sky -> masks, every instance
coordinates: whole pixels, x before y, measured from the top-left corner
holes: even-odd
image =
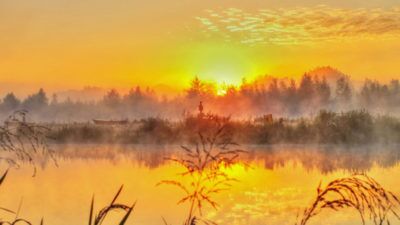
[[[243,79],[250,80],[258,76],[268,74],[280,77],[298,78],[305,72],[319,66],[332,66],[358,80],[367,78],[385,81],[400,77],[399,61],[400,57],[400,2],[396,0],[245,0],[148,0],[144,1],[132,0],[0,0],[0,93],[12,91],[23,94],[31,92],[41,87],[51,91],[63,89],[75,89],[87,86],[126,88],[137,85],[150,86],[169,92],[185,88],[194,76],[209,81],[238,85]]]

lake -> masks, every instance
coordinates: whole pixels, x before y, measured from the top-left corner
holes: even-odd
[[[137,201],[134,211],[127,224],[156,225],[164,224],[162,217],[170,224],[182,224],[188,211],[188,204],[177,205],[177,201],[182,197],[182,192],[175,187],[165,185],[157,186],[156,184],[165,179],[182,179],[177,174],[183,170],[180,166],[164,159],[173,156],[180,157],[180,146],[132,145],[55,145],[58,167],[50,162],[42,164],[33,178],[33,167],[24,164],[20,169],[11,168],[6,180],[0,188],[0,206],[17,211],[20,207],[19,216],[38,224],[43,216],[45,224],[56,225],[87,224],[92,196],[94,195],[96,212],[106,205],[110,203],[120,186],[125,185],[118,201],[130,205]],[[299,213],[311,204],[317,193],[317,187],[321,181],[323,186],[333,179],[348,176],[355,172],[364,172],[375,179],[389,190],[400,195],[400,187],[399,183],[400,171],[399,161],[400,155],[397,146],[383,148],[378,146],[358,147],[276,145],[274,146],[241,146],[249,152],[241,157],[244,163],[235,165],[226,171],[230,176],[238,179],[229,190],[216,194],[215,199],[219,206],[218,211],[208,206],[204,208],[204,217],[220,224],[241,225],[294,224]],[[339,225],[362,224],[358,214],[354,209],[346,209],[339,212],[328,210],[312,219],[309,224]],[[104,224],[113,224],[122,214],[115,213],[106,220]],[[1,212],[2,218],[13,217],[5,212]],[[391,224],[400,224],[396,219],[392,217]],[[8,166],[3,163],[1,167],[4,172]]]

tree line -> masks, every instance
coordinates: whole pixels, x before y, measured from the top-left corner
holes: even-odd
[[[387,114],[397,114],[400,109],[400,82],[396,78],[388,83],[383,83],[373,80],[365,80],[361,86],[355,87],[349,76],[343,75],[339,77],[334,81],[329,81],[324,77],[304,74],[298,82],[293,79],[281,79],[268,76],[262,77],[252,82],[243,81],[239,87],[227,86],[223,95],[219,95],[215,84],[205,82],[196,77],[192,81],[189,87],[179,95],[170,99],[158,95],[155,91],[148,88],[144,89],[139,86],[132,88],[127,94],[122,94],[114,89],[109,90],[102,98],[95,101],[83,101],[67,99],[59,102],[57,95],[50,96],[42,89],[22,99],[17,98],[13,93],[8,93],[0,101],[0,115],[5,116],[16,110],[23,109],[30,111],[30,115],[35,119],[45,121],[86,121],[94,118],[137,119],[148,117],[179,118],[184,114],[196,112],[198,103],[202,101],[205,106],[205,111],[225,115],[231,115],[235,117],[247,118],[260,116],[266,114],[271,114],[284,117],[298,117],[317,114],[320,110],[327,110],[335,112],[364,109],[372,113]]]

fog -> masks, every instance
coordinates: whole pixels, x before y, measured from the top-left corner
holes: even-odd
[[[225,87],[222,93],[216,85],[202,81],[195,77],[188,88],[175,97],[166,97],[159,94],[155,90],[138,86],[134,87],[127,93],[122,94],[114,89],[108,90],[101,94],[99,89],[89,87],[88,91],[96,94],[97,98],[91,98],[90,94],[79,94],[79,92],[68,92],[60,90],[57,94],[49,95],[45,90],[41,89],[25,98],[17,98],[15,94],[11,92],[1,98],[0,109],[0,116],[4,118],[14,111],[21,109],[28,110],[31,118],[36,121],[51,122],[78,122],[89,121],[93,119],[127,119],[132,120],[150,117],[156,117],[170,119],[177,119],[186,114],[196,113],[198,104],[202,101],[206,112],[211,112],[223,115],[229,115],[235,118],[255,118],[267,114],[271,114],[275,117],[305,117],[315,115],[321,110],[326,110],[337,112],[359,109],[365,109],[373,114],[386,114],[397,115],[400,110],[400,80],[394,79],[388,83],[383,83],[373,80],[366,80],[360,85],[356,85],[350,76],[328,67],[324,67],[304,74],[300,80],[262,76],[251,82],[244,80],[239,87],[229,86]]]

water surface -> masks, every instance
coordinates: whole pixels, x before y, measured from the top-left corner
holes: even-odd
[[[56,225],[87,224],[91,197],[95,195],[95,206],[97,210],[109,203],[122,183],[124,187],[119,202],[131,204],[137,200],[137,207],[127,224],[160,225],[163,217],[171,224],[181,224],[187,214],[188,205],[176,205],[182,194],[179,189],[169,186],[155,186],[160,180],[180,178],[176,174],[183,170],[178,165],[165,161],[165,157],[174,156],[179,157],[179,146],[115,146],[93,145],[71,145],[67,146],[53,146],[58,154],[58,167],[51,163],[45,164],[32,178],[32,168],[26,165],[19,169],[11,169],[6,181],[0,190],[0,198],[1,206],[15,210],[21,205],[20,216],[38,223],[43,216],[46,224]],[[250,151],[242,160],[250,165],[249,167],[239,164],[228,170],[229,174],[239,180],[230,190],[219,194],[215,198],[220,206],[218,211],[206,206],[203,216],[220,224],[239,225],[294,224],[298,213],[311,203],[316,194],[316,189],[319,183],[326,184],[333,179],[347,176],[355,172],[365,172],[390,190],[400,195],[400,167],[398,163],[400,156],[396,146],[390,148],[368,147],[346,148],[342,147],[294,146],[285,146],[241,146]],[[327,211],[312,219],[310,224],[340,225],[361,224],[358,214],[352,210],[346,210],[340,213]],[[119,215],[114,213],[104,224],[112,224]],[[392,224],[400,224],[393,217]],[[1,168],[6,169],[4,163]],[[8,216],[3,213],[3,218]]]

